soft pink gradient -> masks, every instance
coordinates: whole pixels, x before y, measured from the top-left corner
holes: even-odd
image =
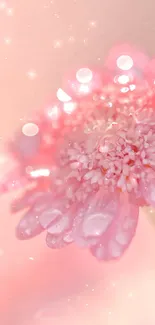
[[[9,213],[9,204],[13,195],[1,198],[0,205],[1,220],[0,229],[0,325],[46,325],[57,324],[96,325],[106,324],[111,325],[155,325],[155,312],[154,308],[155,290],[155,231],[152,225],[148,223],[146,216],[141,213],[137,234],[125,256],[118,262],[106,264],[97,262],[87,251],[79,250],[73,246],[62,251],[52,251],[46,247],[42,235],[28,242],[20,242],[15,237],[14,229],[20,217],[19,215],[12,217]],[[101,66],[109,48],[118,42],[127,41],[132,42],[146,50],[150,54],[155,54],[154,37],[154,11],[150,0],[143,2],[139,1],[113,0],[108,1],[56,0],[11,0],[6,1],[6,9],[3,0],[0,0],[0,85],[1,92],[0,99],[0,135],[3,143],[13,132],[19,124],[32,110],[46,107],[52,95],[61,84],[63,77],[74,68],[89,64]],[[0,176],[4,171],[3,166],[0,170]],[[5,169],[11,167],[7,165]]]

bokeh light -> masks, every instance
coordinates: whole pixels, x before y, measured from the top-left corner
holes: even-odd
[[[82,68],[78,70],[76,74],[76,77],[77,81],[78,81],[83,84],[88,83],[92,80],[93,76],[93,75],[92,71],[88,68]]]
[[[73,102],[67,102],[69,103],[64,103],[64,108],[63,108],[65,113],[70,114],[75,111],[77,107],[77,103]]]
[[[88,94],[89,93],[91,89],[90,89],[89,85],[85,84],[81,84],[79,88],[79,93],[86,94]]]
[[[32,137],[33,136],[37,135],[39,132],[39,127],[34,123],[26,123],[22,128],[22,133],[26,136]]]
[[[71,97],[60,88],[59,88],[57,92],[57,98],[62,102],[67,102],[71,100]]]
[[[52,119],[53,120],[57,120],[59,118],[60,114],[61,114],[60,109],[56,104],[55,106],[53,106],[49,108],[48,109],[47,113],[48,117]]]
[[[116,78],[118,83],[121,84],[125,84],[129,82],[130,80],[129,76],[127,75],[121,75],[117,77]]]
[[[39,169],[33,170],[30,172],[30,176],[33,178],[44,177],[48,177],[50,174],[50,170],[46,168],[43,168]]]
[[[131,57],[127,55],[120,55],[122,56],[118,57],[117,62],[117,67],[122,70],[126,71],[131,69],[133,66],[133,61]]]

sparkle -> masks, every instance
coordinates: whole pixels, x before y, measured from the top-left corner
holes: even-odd
[[[4,40],[4,41],[6,45],[10,45],[12,41],[11,40],[11,39],[6,37]]]
[[[131,291],[128,295],[129,298],[132,298],[133,297],[133,293]]]
[[[63,43],[62,40],[55,40],[53,44],[53,47],[56,49],[62,48]]]
[[[27,72],[27,75],[30,80],[32,80],[36,79],[37,75],[35,70],[31,70]]]
[[[112,284],[113,287],[116,287],[116,283],[114,281]]]
[[[13,16],[14,12],[13,8],[7,8],[6,11],[7,16]]]
[[[0,10],[4,10],[7,6],[7,5],[5,1],[1,1],[0,4]]]
[[[91,28],[95,28],[97,26],[97,22],[93,20],[89,22],[89,27]]]
[[[60,17],[61,16],[57,13],[54,13],[54,15],[58,20]]]
[[[30,258],[28,259],[33,261],[34,259],[34,257],[28,257]]]
[[[83,39],[84,46],[85,45],[87,45],[88,41],[88,39],[87,38]]]
[[[69,43],[74,43],[75,42],[75,38],[72,36],[70,36],[68,40]]]

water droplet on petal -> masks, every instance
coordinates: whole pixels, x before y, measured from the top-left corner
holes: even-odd
[[[69,218],[67,216],[63,216],[62,218],[62,216],[48,228],[48,233],[54,234],[57,235],[62,233],[68,228],[69,224]]]
[[[42,212],[39,216],[39,220],[42,227],[46,229],[50,224],[62,216],[62,214],[60,210],[49,207],[50,208],[46,208],[46,210]]]
[[[116,258],[120,257],[122,254],[122,246],[120,245],[116,242],[114,241],[116,240],[112,240],[109,242],[109,248],[108,246],[109,251],[109,255],[110,253],[111,257]]]
[[[103,213],[101,212],[102,213],[91,214],[87,216],[85,216],[83,223],[82,229],[83,227],[83,233],[85,237],[94,236],[100,236],[104,233],[111,222],[113,218],[113,216],[111,216],[107,213],[103,211]]]
[[[16,229],[16,235],[18,239],[23,240],[29,239],[34,237],[41,233],[43,230],[43,229],[40,224],[38,219],[37,215],[33,213],[33,211],[29,210],[21,220],[18,225]]]
[[[124,252],[128,247],[135,234],[136,229],[137,225],[139,208],[131,203],[129,203],[128,198],[127,199],[125,195],[120,202],[120,206],[117,212],[117,215],[108,229],[101,238],[100,243],[91,249],[92,254],[98,258],[99,259],[107,260],[112,260],[121,257]]]
[[[56,249],[60,249],[68,245],[70,243],[65,242],[63,239],[62,235],[56,236],[52,234],[48,233],[47,234],[46,239],[46,243],[49,248]]]
[[[91,252],[93,256],[95,256],[98,260],[102,260],[101,261],[106,259],[106,251],[104,245],[100,244],[98,245],[97,245],[91,248]]]

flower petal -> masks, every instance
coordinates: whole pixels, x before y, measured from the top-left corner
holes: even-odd
[[[128,247],[135,233],[137,225],[139,209],[136,205],[129,203],[128,199],[124,198],[125,199],[121,201],[120,209],[118,211],[118,216],[114,221],[105,234],[103,235],[101,240],[99,244],[95,246],[91,249],[92,254],[98,259],[101,260],[112,260],[118,258],[120,258],[124,252]]]
[[[59,219],[52,223],[52,224],[48,229],[48,233],[50,233],[56,235],[62,234],[66,229],[68,229],[70,221],[68,216],[66,215],[62,216]]]
[[[16,229],[16,235],[18,239],[23,240],[29,239],[34,237],[41,233],[43,230],[39,222],[38,216],[35,214],[33,210],[29,210],[25,215],[20,221]]]
[[[153,206],[154,208],[155,206],[155,178],[150,179],[148,182],[141,182],[141,188],[144,198],[148,204]]]
[[[51,192],[50,194],[48,193],[35,191],[37,190],[35,189],[31,190],[27,190],[29,191],[25,192],[23,196],[18,199],[13,201],[11,205],[11,211],[12,213],[16,213],[26,208],[31,207],[38,201],[38,202],[43,199],[41,198],[44,197],[44,199],[46,195],[51,197]]]
[[[74,237],[75,241],[79,246],[90,247],[97,243],[102,235],[103,235],[117,215],[117,212],[119,204],[119,196],[115,194],[110,195],[102,190],[97,193],[96,195],[92,195],[88,202],[84,206],[82,213],[76,219],[76,224],[74,228]]]
[[[39,218],[39,219],[41,226],[45,229],[54,221],[61,216],[61,211],[60,211],[56,209],[52,209],[54,208],[49,207],[38,216]]]
[[[33,136],[28,136],[21,132],[17,135],[14,145],[13,143],[14,147],[13,149],[24,159],[28,159],[32,157],[38,153],[40,146],[41,140],[41,136],[40,132]]]
[[[71,235],[69,239],[69,232],[68,235],[68,241],[67,238],[67,233],[64,235],[59,235],[59,236],[48,233],[47,234],[46,239],[46,243],[49,248],[55,249],[59,249],[64,247],[67,246],[72,243],[72,240]]]

